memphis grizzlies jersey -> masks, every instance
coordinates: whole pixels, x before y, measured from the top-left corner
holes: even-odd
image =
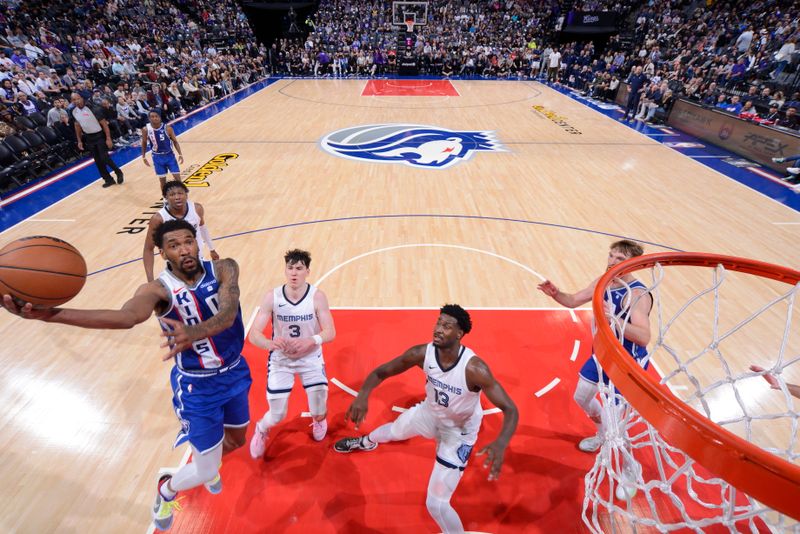
[[[187,201],[186,206],[187,210],[186,215],[182,217],[178,217],[168,211],[167,205],[160,209],[158,213],[164,222],[172,220],[184,220],[189,223],[194,227],[196,232],[199,232],[200,223],[201,219],[195,207],[195,204],[191,201]]]
[[[629,307],[632,302],[627,302],[629,291],[636,289],[647,291],[646,285],[637,280],[631,282],[617,287],[607,288],[604,294],[604,301],[613,303],[614,307],[614,316],[624,323],[629,322]],[[622,344],[626,351],[637,359],[646,356],[648,347],[639,345],[628,339],[623,339]]]
[[[153,128],[151,124],[147,124],[147,133],[149,141],[152,147],[152,153],[157,154],[173,154],[173,147],[172,142],[166,130],[166,124],[162,124],[158,129]]]
[[[193,325],[207,320],[218,313],[219,307],[218,289],[219,284],[211,261],[201,261],[205,274],[195,285],[189,286],[173,274],[168,267],[159,276],[159,280],[170,293],[170,302],[166,311],[159,315],[159,318],[168,318],[183,322],[187,325]],[[239,359],[244,343],[244,329],[240,307],[234,322],[230,327],[215,335],[192,342],[192,347],[181,352],[176,357],[176,366],[181,371],[198,372],[218,370]],[[164,323],[160,321],[163,330],[168,330]]]
[[[287,297],[285,286],[276,287],[273,291],[273,338],[279,337],[288,339],[313,337],[321,331],[314,307],[314,298],[317,288],[311,284],[307,284],[306,292],[298,301],[294,302]],[[290,360],[279,350],[273,350],[270,356],[271,360]],[[315,345],[308,352],[299,357],[318,356],[321,352],[321,346]],[[294,360],[299,359],[296,354]]]
[[[461,346],[458,360],[453,366],[446,370],[442,368],[438,355],[438,349],[430,342],[427,346],[423,366],[426,377],[426,407],[431,410],[444,426],[465,428],[469,431],[475,431],[479,428],[483,413],[479,400],[481,391],[473,392],[469,390],[466,377],[466,368],[469,361],[475,355],[473,351],[465,346]]]

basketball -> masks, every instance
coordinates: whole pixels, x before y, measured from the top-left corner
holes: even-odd
[[[87,273],[86,263],[79,251],[68,243],[58,238],[46,236],[32,236],[19,239],[10,243],[0,251],[0,294],[9,294],[23,301],[46,307],[58,306],[68,301],[78,294],[84,285]]]

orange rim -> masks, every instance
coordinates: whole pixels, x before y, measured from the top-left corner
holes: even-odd
[[[594,339],[595,353],[603,369],[630,404],[671,444],[678,447],[699,464],[753,498],[771,508],[800,521],[800,467],[761,449],[712,422],[677,398],[642,369],[620,344],[606,321],[597,321],[597,332]],[[595,317],[604,317],[603,296],[604,290],[613,279],[635,271],[652,267],[657,263],[663,266],[684,266],[715,267],[720,264],[726,269],[750,274],[794,285],[800,283],[800,271],[758,261],[734,257],[701,253],[658,253],[632,258],[608,270],[599,280],[594,291],[592,307]]]

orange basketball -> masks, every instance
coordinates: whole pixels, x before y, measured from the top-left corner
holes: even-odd
[[[57,306],[68,301],[78,294],[84,285],[87,273],[86,263],[79,251],[65,241],[50,236],[32,236],[19,239],[10,243],[0,251],[0,294],[9,294],[21,300],[37,305],[48,307]]]

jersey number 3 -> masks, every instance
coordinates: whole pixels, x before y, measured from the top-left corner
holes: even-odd
[[[300,327],[297,325],[290,325],[288,326],[289,330],[289,336],[293,338],[300,337]]]

